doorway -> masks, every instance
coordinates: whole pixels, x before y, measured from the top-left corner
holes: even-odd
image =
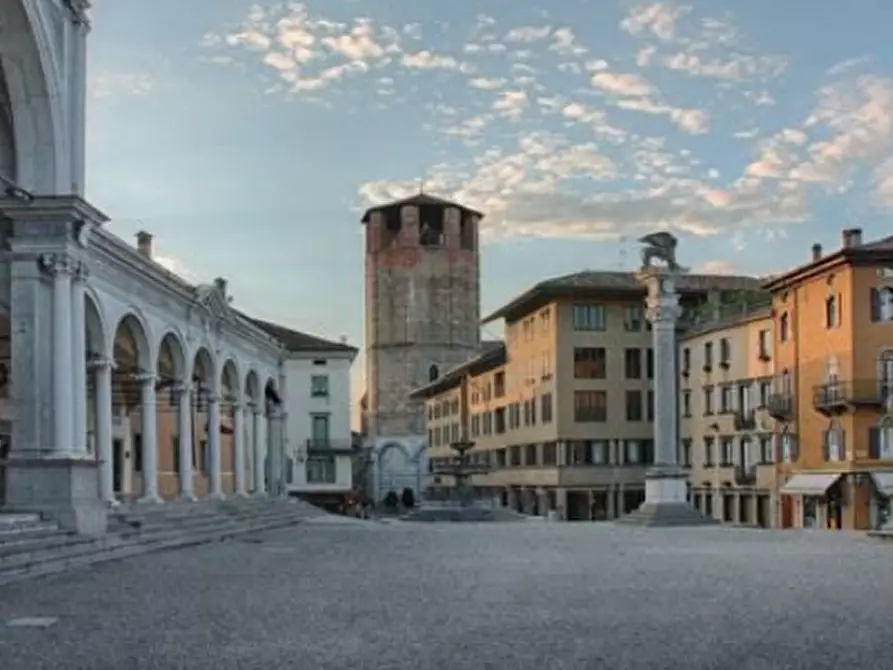
[[[113,484],[113,492],[116,496],[122,494],[122,480],[124,461],[124,449],[123,440],[119,439],[114,439],[112,445],[112,462]]]

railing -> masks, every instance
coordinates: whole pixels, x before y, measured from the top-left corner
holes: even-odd
[[[753,485],[756,481],[757,470],[756,465],[737,465],[734,469],[734,480],[736,485],[742,486]]]
[[[734,427],[736,431],[748,430],[752,430],[756,427],[755,411],[750,410],[746,412],[735,411],[734,416]]]
[[[874,379],[835,381],[813,386],[813,405],[816,410],[825,413],[831,413],[835,411],[845,411],[855,406],[883,407],[893,391],[893,383],[887,382],[880,382]]]
[[[353,451],[353,446],[351,440],[345,439],[319,438],[308,438],[306,441],[306,447],[309,452],[336,451]]]
[[[772,418],[783,421],[790,421],[793,417],[794,400],[792,395],[788,393],[774,393],[769,396],[767,404],[767,411]]]

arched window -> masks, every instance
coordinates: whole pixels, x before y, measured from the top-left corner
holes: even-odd
[[[880,353],[878,360],[878,378],[880,389],[879,389],[881,397],[885,401],[893,395],[893,350],[886,350]]]
[[[429,368],[428,374],[429,378],[429,382],[433,382],[438,380],[439,376],[439,370],[437,365],[433,364]]]

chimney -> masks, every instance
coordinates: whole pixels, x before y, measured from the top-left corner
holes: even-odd
[[[862,230],[859,228],[852,228],[842,230],[842,248],[854,248],[862,245]]]
[[[815,261],[819,260],[822,256],[822,248],[821,244],[816,243],[811,246],[812,256],[812,260]]]
[[[152,259],[153,253],[153,235],[144,231],[139,231],[136,236],[137,238],[137,250],[148,259]]]
[[[214,283],[216,287],[220,292],[225,299],[227,296],[227,279],[220,277],[214,278]]]

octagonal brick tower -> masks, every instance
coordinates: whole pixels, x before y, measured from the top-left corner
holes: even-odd
[[[422,193],[416,196],[367,210],[362,220],[366,227],[365,322],[365,341],[368,433],[374,446],[401,445],[405,455],[411,455],[424,440],[424,404],[407,398],[409,393],[474,355],[480,345],[480,296],[478,230],[482,214],[457,204]]]

